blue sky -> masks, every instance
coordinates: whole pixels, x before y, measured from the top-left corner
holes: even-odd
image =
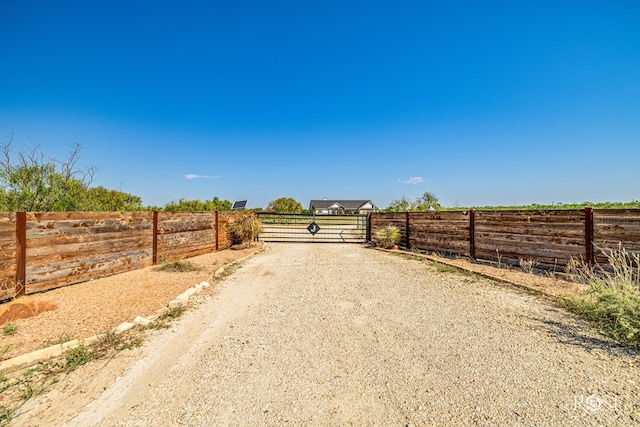
[[[162,205],[176,199],[249,199],[249,207],[263,207],[280,196],[294,197],[306,206],[312,198],[370,199],[383,208],[399,197],[415,198],[427,190],[436,194],[445,206],[511,205],[533,203],[640,200],[640,1],[232,1],[60,1],[3,0],[0,4],[3,65],[0,69],[0,127],[4,136],[14,127],[16,144],[38,143],[49,154],[62,157],[72,143],[82,144],[82,160],[99,168],[93,184],[140,195],[146,205]]]

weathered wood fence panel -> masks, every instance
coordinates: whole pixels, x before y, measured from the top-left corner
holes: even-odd
[[[60,212],[20,213],[0,213],[0,300],[5,300],[24,293],[28,294],[123,272],[147,266],[159,261],[189,257],[231,247],[232,241],[229,224],[246,213],[236,212],[188,212],[184,213],[152,212]]]
[[[16,286],[16,226],[15,213],[0,213],[0,300],[10,298],[14,295]]]
[[[407,213],[374,213],[370,215],[370,227],[372,240],[375,241],[375,235],[378,230],[388,226],[395,226],[399,228],[402,236],[400,242],[401,245],[405,245],[408,236],[407,231]]]
[[[152,212],[53,212],[49,213],[27,213],[26,252],[26,293],[31,293],[80,282],[95,278],[140,268],[152,264]]]
[[[610,209],[606,210],[594,210],[593,231],[593,241],[595,248],[594,254],[597,262],[602,263],[606,263],[606,257],[601,250],[614,249],[618,249],[620,245],[629,252],[636,254],[640,254],[640,209]]]
[[[409,246],[422,250],[433,251],[439,251],[468,256],[470,255],[470,235],[469,230],[470,224],[468,212],[452,211],[443,211],[441,212],[413,212],[408,214],[409,226]]]
[[[0,213],[0,299],[8,299],[24,291],[18,284],[26,284],[26,294],[147,266],[158,260],[176,259],[228,248],[233,243],[228,225],[246,213],[239,212],[157,213],[151,212],[72,212],[68,213]],[[388,225],[398,226],[402,236],[400,243],[404,246],[433,251],[439,251],[495,261],[500,260],[517,263],[521,259],[534,259],[546,266],[562,267],[573,257],[606,264],[602,249],[616,249],[620,245],[630,252],[640,255],[640,209],[533,211],[460,211],[393,213],[375,213],[370,215],[369,234],[374,241],[376,231]]]
[[[503,260],[509,262],[516,263],[521,259],[530,259],[538,261],[541,265],[550,266],[564,266],[572,257],[585,259],[585,229],[584,222],[585,214],[583,210],[569,211],[562,211],[476,211],[475,218],[475,254],[477,258],[495,261]]]
[[[168,261],[181,258],[196,256],[216,250],[216,219],[215,212],[158,212],[158,232],[157,245],[158,261]]]
[[[537,260],[540,266],[551,267],[563,267],[572,258],[604,264],[608,261],[601,249],[616,249],[621,246],[631,253],[640,254],[640,209],[618,209],[594,210],[587,208],[581,210],[509,211],[459,211],[392,213],[375,213],[370,216],[371,238],[375,241],[375,231],[388,225],[397,225],[403,233],[401,244],[407,247],[469,256],[479,259],[517,263],[522,259]]]

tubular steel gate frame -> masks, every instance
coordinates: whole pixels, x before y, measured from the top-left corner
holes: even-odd
[[[368,215],[327,215],[305,214],[285,214],[263,213],[258,211],[257,214],[263,225],[263,232],[259,233],[257,240],[267,242],[289,242],[312,243],[366,243],[368,235]]]

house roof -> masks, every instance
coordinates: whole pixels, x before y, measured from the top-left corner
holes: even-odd
[[[360,208],[369,202],[372,206],[376,206],[369,200],[346,200],[326,199],[321,200],[311,200],[309,205],[309,209],[312,210],[313,208],[318,209],[323,209],[336,208],[332,205],[338,205],[342,207],[347,210],[356,210]]]

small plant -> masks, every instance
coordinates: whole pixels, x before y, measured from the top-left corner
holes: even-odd
[[[500,269],[502,268],[502,258],[498,249],[496,247],[497,261],[497,268]]]
[[[98,341],[95,345],[96,351],[96,357],[100,357],[113,349],[117,351],[139,347],[142,343],[142,337],[135,335],[128,335],[130,334],[121,335],[117,334],[113,331],[109,331],[100,335]]]
[[[24,377],[26,378],[30,377],[35,374],[40,373],[43,371],[43,367],[41,366],[36,366],[26,370],[23,374]]]
[[[163,313],[153,322],[141,328],[141,330],[153,329],[154,330],[168,328],[171,321],[178,318],[183,315],[186,310],[186,308],[182,306],[178,306],[168,310]]]
[[[437,262],[434,264],[438,272],[443,273],[453,273],[460,272],[458,271],[460,270],[455,267],[450,265]]]
[[[46,383],[34,383],[30,381],[22,383],[20,388],[19,395],[20,399],[25,401],[30,399],[41,395],[47,392],[47,388]]]
[[[47,344],[50,345],[56,345],[65,343],[69,341],[73,340],[73,338],[70,334],[64,333],[63,333],[56,339],[48,342]]]
[[[157,271],[174,272],[183,272],[198,271],[202,268],[192,262],[188,260],[176,260],[174,261],[168,262],[156,268]]]
[[[0,405],[0,426],[4,427],[5,426],[9,426],[9,424],[13,418],[15,414],[15,409],[13,409]]]
[[[259,233],[263,231],[262,223],[256,215],[246,215],[230,224],[230,229],[235,238],[243,244],[248,247],[252,244],[251,243]]]
[[[139,347],[141,346],[143,341],[142,337],[138,336],[134,336],[124,340],[118,341],[115,346],[115,349],[119,351],[124,350],[128,350]]]
[[[396,226],[389,225],[377,231],[376,232],[376,241],[378,245],[384,248],[388,249],[392,248],[397,245],[400,240],[401,236],[400,229]]]
[[[13,323],[7,323],[3,328],[3,335],[6,336],[13,335],[17,333],[18,329],[17,325],[16,325]]]
[[[12,344],[8,344],[6,345],[0,346],[0,356],[1,356],[10,351],[12,347]]]
[[[589,284],[592,291],[590,295],[580,298],[564,298],[564,304],[572,311],[584,316],[609,333],[615,338],[635,345],[640,347],[640,269],[640,254],[630,254],[620,246],[614,250],[601,250],[607,257],[609,265],[590,264],[573,259],[567,265],[567,274],[572,280]]]
[[[539,262],[538,260],[530,259],[526,259],[520,258],[519,261],[520,268],[524,271],[530,274],[533,274],[535,268],[538,266]]]
[[[65,361],[66,359],[65,367],[70,370],[72,370],[87,363],[95,358],[95,352],[87,346],[81,341],[78,346],[74,348],[67,351]]]

